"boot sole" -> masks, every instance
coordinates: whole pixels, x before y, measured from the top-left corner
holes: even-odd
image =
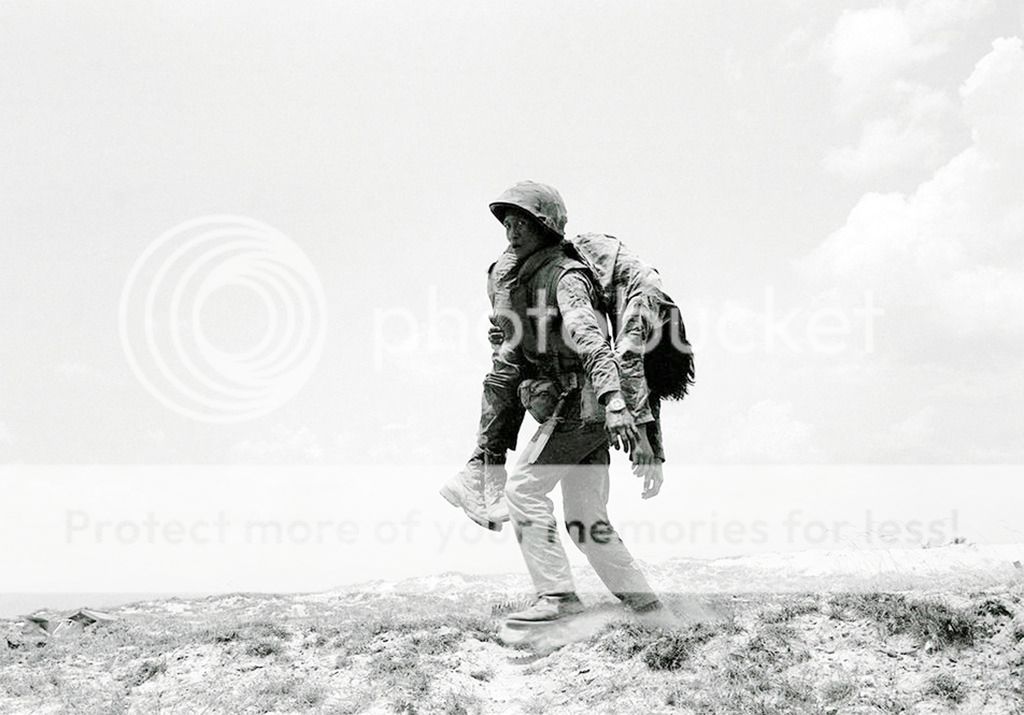
[[[439,490],[440,495],[453,506],[461,510],[475,523],[491,531],[500,532],[503,526],[502,522],[495,522],[484,519],[479,519],[475,517],[463,508],[461,501],[455,492],[446,485]]]
[[[495,516],[492,512],[488,512],[487,516],[492,522],[497,523],[504,523],[509,522],[511,518],[510,514],[506,511],[499,516]]]
[[[566,623],[579,616],[584,614],[585,610],[579,612],[563,614],[554,618],[541,620],[531,620],[508,618],[505,619],[504,624],[508,627],[514,630],[518,630]]]

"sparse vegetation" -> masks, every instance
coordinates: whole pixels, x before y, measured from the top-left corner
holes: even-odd
[[[479,668],[470,672],[470,677],[471,677],[482,682],[489,682],[494,678],[495,672],[493,668],[488,666],[488,667]]]
[[[748,659],[754,662],[760,667],[767,670],[775,669],[781,670],[805,660],[810,657],[809,649],[804,644],[795,628],[788,625],[770,624],[758,630],[751,636],[746,645],[746,651]]]
[[[848,610],[861,617],[867,618],[876,623],[886,635],[908,634],[937,647],[967,647],[973,645],[977,635],[978,617],[975,611],[953,608],[938,602],[911,599],[901,594],[874,593],[870,594],[847,594],[833,598],[833,605],[842,610]]]
[[[261,658],[279,654],[283,652],[283,646],[279,641],[269,640],[261,640],[256,642],[251,643],[247,646],[245,651],[247,655]]]
[[[956,607],[922,594],[750,595],[724,597],[715,609],[733,616],[721,623],[662,629],[645,626],[623,615],[587,639],[546,657],[516,660],[524,654],[499,645],[495,613],[520,607],[515,597],[493,600],[390,596],[365,603],[340,600],[296,606],[286,597],[241,596],[198,602],[193,613],[179,605],[167,613],[139,608],[67,640],[55,639],[40,648],[9,648],[0,651],[0,711],[71,711],[89,714],[135,711],[185,712],[198,705],[210,711],[355,713],[378,708],[400,713],[482,713],[510,709],[551,713],[571,702],[619,712],[669,708],[704,714],[903,712],[925,699],[951,707],[965,707],[973,694],[983,692],[1011,712],[1024,693],[1021,669],[1024,636],[1018,588],[1002,592],[960,596]],[[888,640],[897,634],[908,642],[932,643],[934,648],[893,648]],[[856,673],[835,670],[842,653],[857,659]],[[916,690],[896,686],[896,678],[917,671]],[[0,621],[0,636],[17,640],[16,624]],[[679,613],[693,596],[678,597]],[[935,649],[958,648],[948,655]]]
[[[967,690],[965,684],[951,674],[945,673],[940,673],[930,678],[925,693],[929,695],[933,695],[952,703],[957,704],[963,702],[967,694]]]
[[[690,657],[694,649],[706,641],[690,634],[681,634],[673,633],[661,635],[643,650],[642,655],[643,662],[652,670],[678,670]],[[712,636],[708,635],[707,640]]]
[[[255,691],[256,699],[259,704],[259,709],[265,712],[296,710],[305,710],[316,707],[324,701],[324,690],[322,686],[305,683],[302,679],[289,675],[282,677],[273,677],[268,681],[260,685]]]
[[[839,703],[853,696],[857,691],[856,685],[850,680],[842,679],[844,680],[831,680],[825,683],[821,689],[821,694],[824,701],[829,704]]]
[[[630,659],[638,654],[656,637],[657,631],[647,626],[630,621],[623,621],[608,625],[596,638],[598,647],[615,657],[622,660]]]
[[[716,715],[720,713],[786,713],[811,715],[821,712],[815,694],[815,684],[806,679],[787,675],[780,669],[771,668],[758,661],[745,661],[740,653],[732,653],[726,662],[709,665],[707,672],[703,674],[703,686],[686,695],[679,691],[676,696],[680,704],[702,715]]]
[[[775,624],[786,623],[802,615],[819,612],[819,599],[813,595],[794,600],[788,600],[778,604],[771,604],[762,610],[760,616],[761,621],[767,624]]]
[[[439,703],[439,712],[443,712],[447,715],[469,715],[472,713],[484,712],[480,697],[462,692],[448,692],[441,697]]]
[[[983,617],[987,616],[995,619],[1012,618],[1014,614],[1012,610],[1001,600],[997,598],[987,597],[982,596],[982,600],[978,604],[975,609],[976,614]]]
[[[166,671],[166,662],[162,659],[147,659],[134,668],[125,679],[126,686],[130,688],[137,687],[158,676]]]
[[[363,633],[369,638],[357,646],[358,651],[369,653],[368,679],[379,686],[395,712],[416,714],[432,696],[434,678],[431,674],[444,670],[443,663],[454,654],[463,641],[470,638],[483,642],[492,642],[497,638],[495,622],[481,617],[462,615],[448,618],[437,616],[399,620],[387,619],[371,624]],[[468,712],[469,700],[456,698],[450,693],[437,695],[447,703],[445,711]]]
[[[234,642],[238,640],[240,636],[238,631],[234,629],[224,630],[213,635],[213,642],[216,643],[221,644]]]
[[[711,625],[699,624],[683,629],[668,631],[628,621],[610,624],[593,639],[599,648],[621,660],[627,660],[637,656],[652,670],[678,670],[690,657],[697,648],[718,636],[729,631],[731,624]]]
[[[536,600],[534,596],[526,594],[520,594],[503,598],[492,604],[490,608],[490,615],[494,617],[502,617],[515,612],[529,608]]]
[[[397,713],[407,713],[411,715],[418,713],[426,701],[431,689],[432,679],[427,673],[413,668],[403,669],[392,671],[391,677],[384,679],[391,687],[387,698],[393,711]]]

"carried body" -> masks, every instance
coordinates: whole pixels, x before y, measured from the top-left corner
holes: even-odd
[[[664,292],[660,275],[615,237],[604,234],[588,233],[564,240],[560,246],[567,258],[576,260],[587,268],[598,292],[598,307],[611,323],[616,356],[619,362],[623,394],[637,425],[647,424],[647,434],[656,457],[662,463],[665,459],[660,424],[660,402],[664,399],[680,399],[685,396],[694,376],[693,355],[678,308],[672,299]],[[495,333],[492,372],[485,384],[500,391],[518,380],[527,379],[515,363],[514,345],[518,342],[517,329],[510,309],[516,259],[513,252],[506,250],[490,268],[488,280],[488,292],[493,308],[492,321],[501,333]],[[485,414],[478,437],[478,446],[481,453],[497,455],[515,447],[515,434],[520,426],[495,421]],[[529,410],[530,398],[520,387],[520,402]],[[499,405],[506,396],[496,396]],[[517,415],[507,415],[511,424]],[[485,413],[494,412],[484,405]]]

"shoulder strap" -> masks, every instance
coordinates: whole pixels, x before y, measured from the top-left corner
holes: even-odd
[[[545,305],[557,309],[557,297],[558,283],[565,274],[571,271],[582,271],[586,277],[590,275],[586,266],[580,262],[567,257],[560,257],[549,262],[535,274],[532,286],[535,291],[543,290]]]

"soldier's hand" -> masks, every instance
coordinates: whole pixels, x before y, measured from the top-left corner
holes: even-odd
[[[660,491],[663,481],[663,467],[661,462],[656,459],[656,462],[648,472],[644,478],[644,485],[642,495],[643,499],[651,498],[657,495]]]
[[[631,453],[639,440],[639,434],[632,415],[627,408],[616,412],[608,410],[605,414],[606,420],[606,430],[609,442],[616,450],[623,449]]]
[[[492,346],[496,347],[501,345],[504,340],[504,333],[502,329],[495,325],[491,325],[488,330],[488,339]]]

